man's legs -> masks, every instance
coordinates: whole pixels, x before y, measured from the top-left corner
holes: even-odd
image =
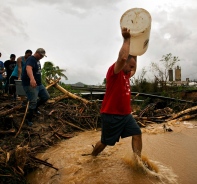
[[[142,145],[142,135],[140,134],[141,135],[136,135],[132,136],[132,146],[133,152],[139,156],[140,157],[141,157]],[[91,154],[93,156],[97,156],[98,154],[104,150],[107,145],[104,144],[100,141],[98,141],[95,146]]]
[[[0,90],[3,95],[3,83],[2,85],[3,80],[1,78],[0,81]]]
[[[40,85],[39,88],[38,96],[39,98],[37,102],[37,104],[35,110],[36,112],[40,112],[38,110],[38,107],[46,102],[50,97],[49,93],[48,92],[44,86],[42,85]]]
[[[98,141],[95,146],[91,154],[92,156],[96,156],[105,149],[106,145],[104,144],[100,141]]]
[[[8,93],[9,81],[9,77],[6,77],[5,88],[5,93],[7,94]]]
[[[19,79],[17,78],[19,77],[11,76],[9,82],[9,87],[8,91],[9,89],[9,93],[11,96],[12,94],[14,98],[16,101],[16,89],[15,80]]]
[[[32,120],[34,112],[36,108],[38,95],[38,87],[34,88],[33,88],[30,86],[23,86],[24,90],[26,93],[29,103],[29,107],[28,112],[26,116],[27,123],[30,127],[32,124]]]
[[[140,134],[141,135],[136,135],[132,136],[132,148],[134,153],[136,154],[140,157],[141,157],[142,145],[142,135]]]

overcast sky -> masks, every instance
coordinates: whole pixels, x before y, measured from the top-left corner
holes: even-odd
[[[197,79],[197,11],[197,0],[99,0],[1,0],[0,13],[0,24],[1,29],[0,34],[1,39],[0,44],[0,50],[2,57],[0,58],[3,62],[9,58],[10,54],[14,54],[18,57],[23,55],[27,49],[31,49],[34,53],[37,48],[41,47],[45,49],[47,57],[41,60],[42,67],[45,61],[52,61],[54,65],[66,70],[65,74],[69,79],[64,83],[72,84],[78,82],[95,85],[103,83],[108,67],[117,59],[119,50],[122,45],[122,39],[120,27],[120,19],[123,13],[129,9],[134,8],[144,8],[150,13],[152,18],[150,38],[148,49],[144,55],[138,57],[138,65],[136,77],[140,75],[144,66],[147,71],[146,78],[151,78],[150,65],[151,62],[159,62],[163,55],[170,53],[174,56],[178,56],[180,60],[179,64],[182,71],[182,80],[188,78],[193,79]]]

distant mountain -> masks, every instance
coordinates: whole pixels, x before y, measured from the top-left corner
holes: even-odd
[[[78,82],[74,84],[71,84],[71,86],[80,87],[84,87],[88,85],[81,83],[83,82]]]

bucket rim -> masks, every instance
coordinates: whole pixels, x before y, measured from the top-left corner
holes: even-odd
[[[123,13],[120,19],[120,26],[121,28],[126,27],[129,29],[129,26],[123,26],[122,24],[123,20],[125,17],[129,12],[134,12],[135,14],[136,10],[140,12],[141,10],[141,12],[145,12],[146,16],[147,16],[148,22],[147,26],[142,29],[137,31],[132,31],[130,28],[130,32],[131,36],[136,37],[136,36],[140,36],[141,34],[145,34],[144,33],[149,31],[150,33],[151,26],[152,18],[150,14],[146,9],[142,8],[131,8],[129,9]]]

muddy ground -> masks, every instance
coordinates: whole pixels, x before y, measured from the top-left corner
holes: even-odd
[[[33,126],[29,127],[23,119],[26,111],[27,102],[20,100],[13,101],[12,98],[1,96],[0,99],[0,179],[0,183],[26,183],[25,177],[28,173],[37,168],[40,163],[56,169],[53,165],[45,161],[40,160],[36,158],[37,154],[44,151],[51,146],[52,146],[64,139],[68,139],[74,136],[78,131],[82,131],[100,128],[99,111],[100,108],[97,102],[88,105],[72,99],[66,99],[59,101],[50,101],[39,108],[40,114],[35,114],[33,121]]]

